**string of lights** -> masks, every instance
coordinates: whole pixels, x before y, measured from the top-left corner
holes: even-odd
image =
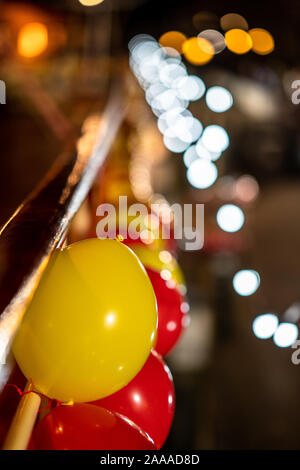
[[[129,41],[130,66],[139,83],[144,90],[147,102],[158,119],[157,126],[163,137],[163,142],[168,150],[177,154],[183,154],[183,161],[186,167],[186,176],[189,183],[196,189],[205,189],[211,187],[218,180],[218,169],[215,163],[230,144],[230,139],[226,130],[221,125],[213,124],[204,127],[201,121],[194,116],[188,108],[191,102],[199,100],[205,96],[205,103],[210,110],[216,113],[224,113],[233,106],[233,97],[229,90],[221,86],[213,86],[207,89],[202,78],[188,73],[186,65],[182,61],[182,56],[193,65],[205,65],[226,48],[233,53],[240,55],[252,51],[261,55],[269,54],[274,48],[274,39],[267,30],[260,28],[249,29],[246,19],[240,15],[231,13],[223,16],[220,20],[220,25],[225,33],[212,29],[204,29],[195,37],[189,38],[180,31],[170,31],[162,35],[158,42],[151,35],[139,34]],[[280,321],[274,313],[266,313],[255,317],[252,328],[256,337],[262,339],[272,338],[278,347],[287,347],[292,345],[298,337],[298,329],[294,321]],[[235,204],[229,203],[221,206],[217,211],[216,218],[219,228],[225,232],[234,233],[242,229],[245,222],[245,216],[243,210]],[[234,274],[232,282],[235,292],[241,296],[249,296],[254,294],[260,286],[261,280],[258,271],[244,268]],[[249,175],[241,176],[235,186],[236,194],[240,193],[242,200],[244,195],[255,198],[258,192],[258,185],[254,178]]]

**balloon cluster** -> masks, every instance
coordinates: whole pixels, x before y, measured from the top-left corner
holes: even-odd
[[[29,449],[159,449],[164,443],[170,430],[174,413],[175,399],[172,376],[161,356],[167,354],[177,341],[186,320],[186,303],[182,293],[184,281],[180,270],[171,253],[167,262],[161,259],[161,250],[144,247],[138,243],[131,245],[135,252],[119,240],[90,238],[70,245],[54,253],[49,262],[14,340],[13,351],[19,367],[28,380],[32,380],[37,391],[59,402],[59,406],[50,409],[34,428]]]
[[[53,405],[36,425],[29,445],[29,449],[99,449],[160,449],[166,440],[172,424],[175,405],[173,378],[163,358],[174,346],[188,320],[185,282],[181,271],[171,251],[175,245],[171,226],[169,239],[160,236],[165,222],[160,214],[153,214],[148,205],[144,205],[145,215],[139,219],[138,237],[130,235],[131,218],[126,210],[118,208],[112,216],[118,222],[116,231],[108,232],[106,239],[95,238],[102,218],[97,209],[101,202],[115,208],[120,198],[120,192],[126,195],[129,205],[137,202],[131,190],[128,171],[131,156],[128,146],[132,133],[131,125],[124,123],[104,169],[105,175],[96,181],[87,202],[90,206],[88,224],[84,216],[84,232],[81,236],[70,229],[68,237],[72,244],[61,250],[57,250],[51,258],[24,317],[13,344],[13,352],[19,367],[27,379],[32,381],[37,392],[53,400]],[[120,223],[128,236],[121,238]]]

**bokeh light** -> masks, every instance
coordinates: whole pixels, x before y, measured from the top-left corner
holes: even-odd
[[[149,57],[153,56],[155,52],[158,52],[158,54],[162,55],[164,51],[161,51],[157,42],[153,40],[149,39],[145,39],[147,40],[136,40],[136,42],[130,45],[131,49],[131,55],[133,60],[136,64],[140,64],[148,57]]]
[[[218,28],[219,24],[219,20],[218,16],[214,13],[209,11],[201,11],[193,15],[192,21],[196,30],[200,31],[205,29],[212,28]]]
[[[158,127],[160,131],[162,134],[171,135],[175,136],[176,134],[174,129],[177,121],[180,116],[186,116],[184,117],[192,116],[192,113],[184,108],[185,107],[178,106],[174,107],[160,115],[158,121]]]
[[[217,223],[221,229],[227,232],[236,232],[242,228],[245,219],[243,211],[237,206],[233,204],[225,204],[218,209],[217,216]]]
[[[231,29],[225,33],[225,41],[228,49],[233,52],[237,54],[244,54],[251,50],[252,46],[252,40],[250,35],[245,31],[241,29]]]
[[[183,152],[188,148],[189,144],[189,143],[183,141],[177,137],[171,137],[166,135],[165,134],[163,138],[165,146],[172,152],[177,153],[179,153]]]
[[[174,108],[167,112],[161,114],[158,120],[158,127],[160,131],[165,137],[170,138],[179,138],[182,142],[190,144],[198,139],[202,132],[203,127],[200,121],[194,117],[191,112],[182,108],[178,107],[179,108]]]
[[[196,145],[195,149],[198,156],[199,157],[204,159],[213,160],[211,154],[203,144],[201,139],[200,138],[196,144]]]
[[[228,148],[229,144],[229,137],[227,133],[224,128],[218,125],[209,125],[204,129],[203,134],[201,140],[204,146],[211,152],[222,152]]]
[[[195,145],[191,145],[184,153],[183,157],[183,161],[186,167],[188,168],[191,164],[191,163],[199,158],[199,157],[196,151],[196,147]]]
[[[193,37],[186,40],[183,45],[183,52],[186,59],[193,64],[198,65],[203,65],[209,62],[213,58],[214,54],[214,49],[211,43],[203,38]]]
[[[247,22],[245,18],[242,16],[238,14],[234,13],[230,13],[221,17],[220,22],[220,24],[223,30],[227,31],[231,29],[236,29],[236,28],[244,30],[248,30],[249,27]]]
[[[165,33],[160,37],[159,42],[162,47],[174,49],[181,54],[182,52],[182,46],[185,41],[186,41],[187,37],[182,33],[178,31],[170,31]]]
[[[256,270],[252,270],[245,269],[239,271],[234,275],[233,280],[233,287],[236,292],[237,293],[242,296],[249,296],[255,293],[259,287],[260,283],[260,277]]]
[[[271,313],[267,313],[257,316],[254,320],[252,326],[253,331],[255,336],[260,339],[267,339],[272,337],[276,330],[278,326],[278,318],[275,314]]]
[[[214,50],[214,54],[217,54],[224,50],[226,46],[225,39],[223,35],[219,31],[212,29],[207,29],[198,34],[198,38],[202,38],[208,41],[212,45]]]
[[[20,55],[24,57],[31,58],[38,56],[44,52],[47,48],[48,44],[48,32],[47,28],[44,24],[36,22],[32,22],[24,25],[20,30],[18,36],[18,51]]]
[[[180,114],[177,110],[185,110],[189,104],[189,101],[185,100],[180,100],[177,96],[176,92],[171,89],[166,89],[166,90],[154,98],[151,103],[151,107],[153,112],[159,116],[166,112],[171,113],[176,111],[176,114]]]
[[[281,347],[289,347],[293,345],[296,341],[299,333],[298,328],[295,324],[287,322],[282,322],[284,323],[280,323],[274,334],[273,339],[274,342],[276,346]]]
[[[231,94],[226,88],[219,86],[213,86],[207,90],[206,97],[206,103],[209,108],[213,111],[219,113],[224,112],[231,108],[233,103],[233,99]]]
[[[167,87],[166,87],[159,82],[158,82],[151,84],[147,90],[146,91],[145,96],[146,100],[151,107],[152,105],[152,104],[157,96],[158,96],[165,91],[167,91]]]
[[[186,142],[191,143],[199,139],[203,129],[203,127],[200,121],[192,116],[185,116],[181,114],[177,119],[174,127],[174,131],[177,137],[179,137],[182,141]]]
[[[105,0],[79,0],[80,3],[85,6],[95,6],[103,2]]]
[[[151,41],[156,42],[155,38],[152,36],[148,34],[145,34],[141,33],[143,34],[138,34],[131,38],[131,39],[128,44],[128,49],[130,50],[131,54],[137,44],[148,41]]]
[[[252,50],[256,53],[262,55],[266,55],[270,53],[274,50],[274,40],[271,34],[271,33],[264,29],[260,28],[254,28],[249,31],[249,34],[252,40]]]
[[[180,77],[175,80],[172,87],[176,90],[178,97],[184,99],[188,100],[193,101],[197,100],[201,98],[205,92],[206,87],[202,79],[194,75],[189,75],[184,77]]]
[[[193,161],[189,167],[187,171],[187,178],[190,184],[194,187],[200,189],[204,189],[209,187],[216,181],[218,174],[217,168],[216,168],[215,164],[208,160],[199,159]]]
[[[171,62],[170,63],[170,58],[167,62],[167,59],[164,64],[160,67],[159,74],[159,78],[161,83],[168,87],[172,87],[173,82],[177,79],[181,77],[185,77],[187,74],[185,66],[182,64]]]
[[[253,176],[249,175],[241,175],[237,180],[235,184],[235,197],[244,202],[248,203],[254,201],[257,197],[259,193],[259,186],[256,180]]]

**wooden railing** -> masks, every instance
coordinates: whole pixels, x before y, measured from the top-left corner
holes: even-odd
[[[4,387],[8,371],[8,361],[11,343],[28,304],[33,295],[50,256],[53,251],[63,240],[73,217],[86,197],[109,151],[126,111],[126,106],[122,85],[113,85],[105,110],[100,113],[99,126],[94,134],[95,138],[92,147],[81,145],[72,154],[61,156],[38,187],[20,206],[2,229],[0,233],[0,313],[0,368],[0,390]],[[88,138],[89,144],[92,139]]]

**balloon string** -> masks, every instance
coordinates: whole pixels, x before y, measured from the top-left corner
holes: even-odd
[[[24,391],[19,387],[15,384],[14,384],[9,383],[5,385],[13,388],[17,390],[18,394],[22,397],[27,394],[32,393],[39,395],[39,396],[48,400],[48,404],[46,407],[42,408],[39,409],[39,413],[44,411],[53,409],[63,405],[73,405],[73,401],[65,402],[63,402],[57,399],[54,399],[50,398],[44,394],[33,389]],[[34,384],[31,378],[30,381],[32,388],[34,388]]]

